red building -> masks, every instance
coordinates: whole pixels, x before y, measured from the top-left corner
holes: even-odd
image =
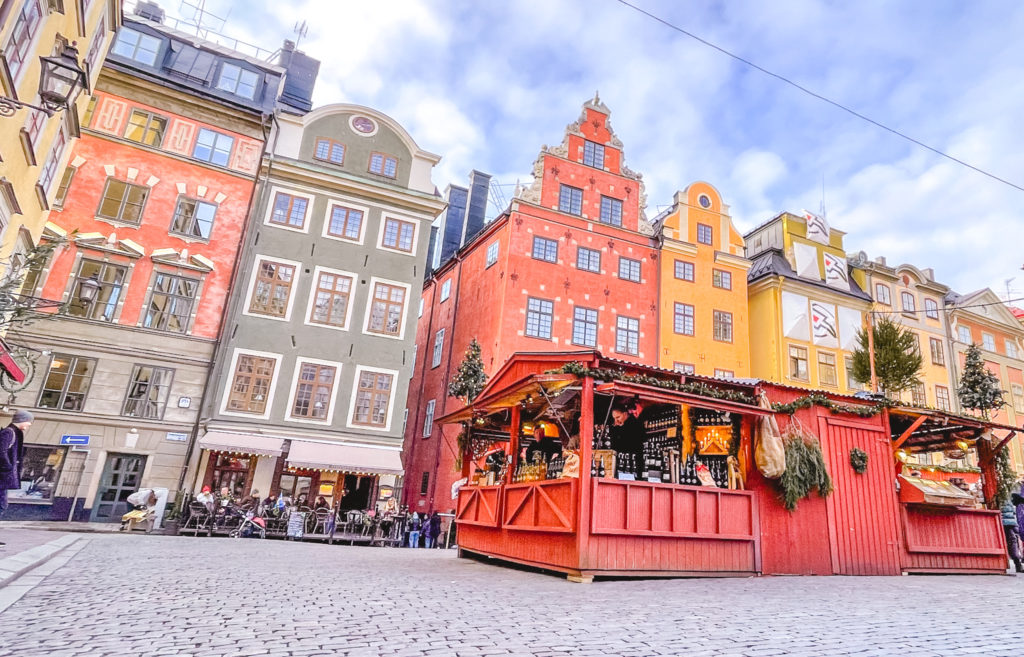
[[[534,165],[532,186],[518,193],[508,209],[426,278],[418,327],[416,359],[409,395],[404,454],[406,479],[403,501],[417,511],[454,508],[449,487],[462,475],[456,471],[455,431],[436,426],[433,419],[462,406],[463,401],[447,396],[447,387],[473,337],[480,343],[487,374],[491,375],[514,353],[597,349],[614,357],[639,363],[657,364],[657,252],[653,228],[644,215],[645,193],[641,176],[625,167],[622,146],[611,127],[608,108],[597,98],[585,103],[579,119],[567,127],[561,146],[542,149]]]

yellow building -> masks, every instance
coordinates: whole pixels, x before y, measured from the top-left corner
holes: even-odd
[[[718,191],[708,183],[698,182],[675,194],[673,206],[654,220],[663,244],[660,256],[659,366],[708,376],[749,377],[749,329],[747,321],[747,276],[751,262],[744,257],[744,241],[735,228]]]
[[[67,46],[76,46],[79,66],[86,71],[90,88],[95,82],[112,36],[121,23],[122,0],[0,0],[0,95],[16,103],[3,103],[0,120],[0,269],[6,269],[12,258],[31,249],[40,238],[52,203],[61,182],[73,141],[79,136],[82,117],[89,104],[90,94],[82,91],[72,100],[70,110],[59,110],[49,117],[45,112],[17,105],[21,102],[41,106],[40,89],[41,57],[60,55]]]
[[[829,227],[825,219],[809,213],[799,216],[786,211],[745,235],[746,255],[752,262],[748,280],[751,376],[794,386],[823,389],[848,394],[863,388],[851,378],[852,353],[856,348],[856,335],[863,325],[864,313],[871,308],[871,299],[851,275],[843,248],[843,232]]]

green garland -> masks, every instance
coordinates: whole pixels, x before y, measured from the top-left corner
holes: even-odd
[[[566,364],[562,367],[549,373],[566,373],[581,377],[590,377],[600,381],[619,381],[644,385],[673,390],[710,398],[729,401],[751,405],[756,405],[756,401],[752,396],[729,390],[722,390],[703,383],[681,383],[677,381],[645,375],[639,375],[627,374],[624,369],[598,368],[590,368],[582,363],[575,361]]]
[[[838,403],[819,393],[813,393],[788,403],[773,403],[772,406],[775,411],[792,415],[797,411],[815,406],[825,407],[835,414],[844,413],[866,418],[875,416],[882,412],[885,408],[895,406],[895,402],[887,399],[868,406],[852,405]]]
[[[778,480],[778,484],[782,490],[782,499],[787,510],[791,512],[796,509],[799,500],[809,496],[812,491],[816,489],[821,497],[827,497],[833,490],[833,484],[827,470],[819,441],[815,438],[806,438],[802,436],[790,436],[785,439],[786,470]]]
[[[997,508],[1005,504],[1017,487],[1017,477],[1012,465],[1008,448],[1004,446],[995,456],[995,464],[997,484],[997,489],[995,500]]]

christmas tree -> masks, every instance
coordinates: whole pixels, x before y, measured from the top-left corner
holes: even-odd
[[[464,399],[467,403],[471,403],[485,387],[487,377],[481,355],[481,347],[474,337],[467,348],[463,361],[460,364],[454,378],[448,386],[448,392],[450,396]]]
[[[881,390],[887,397],[896,398],[904,391],[920,384],[919,374],[922,366],[922,358],[914,332],[887,316],[881,316],[874,325],[873,332],[875,374]],[[863,384],[871,382],[871,372],[868,333],[861,329],[857,334],[858,348],[854,351],[852,374],[854,379]]]
[[[999,379],[985,367],[980,347],[973,343],[967,350],[965,360],[964,369],[957,392],[962,408],[979,411],[983,419],[989,419],[989,412],[1005,405],[1004,392],[1000,387]]]

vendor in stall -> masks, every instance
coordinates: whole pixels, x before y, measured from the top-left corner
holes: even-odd
[[[537,423],[534,429],[534,441],[527,447],[526,454],[526,462],[533,463],[535,458],[535,454],[541,454],[542,460],[546,463],[561,454],[562,450],[560,443],[548,435],[548,426],[543,423]],[[557,430],[551,424],[554,433],[557,435]]]
[[[641,463],[643,459],[643,452],[645,437],[644,425],[638,417],[639,408],[634,405],[616,404],[611,410],[612,425],[610,429],[612,449],[619,453],[625,453],[633,455],[637,463]]]

